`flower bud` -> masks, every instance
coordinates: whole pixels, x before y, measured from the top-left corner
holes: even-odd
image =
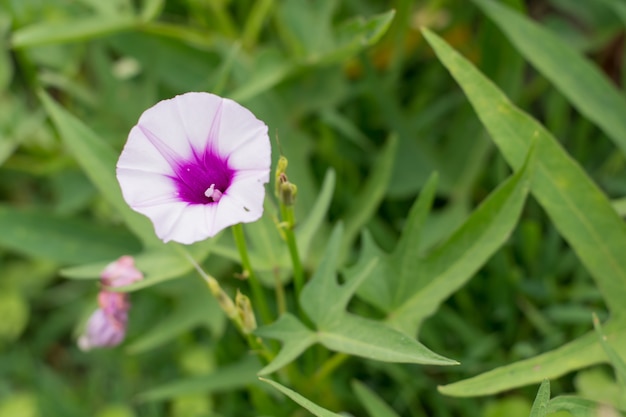
[[[122,256],[117,260],[107,265],[101,274],[101,279],[104,286],[111,287],[119,287],[129,285],[143,279],[143,275],[135,266],[133,257],[129,256]]]
[[[252,309],[251,303],[249,298],[241,293],[242,292],[237,291],[235,301],[239,317],[240,317],[243,329],[246,334],[249,334],[257,328],[256,318]]]
[[[84,334],[78,339],[78,345],[81,350],[86,351],[90,350],[94,348],[111,347],[116,346],[122,342],[125,336],[128,315],[126,310],[116,312],[116,314],[109,314],[102,309],[97,309],[88,320]]]

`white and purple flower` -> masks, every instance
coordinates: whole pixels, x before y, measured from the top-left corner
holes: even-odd
[[[262,216],[265,191],[264,184],[268,182],[271,159],[271,152],[267,126],[239,103],[207,93],[187,93],[160,102],[144,112],[130,133],[117,165],[117,176],[126,202],[136,211],[149,217],[153,223],[157,236],[166,242],[171,240],[186,244],[212,237],[228,226],[257,220]]]

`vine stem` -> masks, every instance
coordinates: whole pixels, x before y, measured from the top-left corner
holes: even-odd
[[[299,296],[304,286],[304,272],[299,253],[296,239],[294,231],[295,223],[294,206],[282,204],[281,202],[280,207],[283,220],[286,225],[284,232],[293,267],[293,275],[295,290],[296,305],[299,305]]]
[[[263,288],[252,267],[249,256],[243,228],[241,224],[235,224],[232,228],[235,241],[241,258],[241,262],[244,270],[244,275],[250,284],[254,303],[258,308],[262,321],[267,324],[272,322],[272,315],[267,304]]]
[[[250,333],[250,330],[246,329],[241,316],[235,304],[229,296],[223,290],[216,279],[212,276],[205,272],[195,260],[184,248],[177,246],[177,248],[192,265],[207,284],[211,293],[217,301],[220,307],[233,323],[237,329],[246,340],[251,349],[259,354],[263,362],[268,365],[273,359],[273,355],[263,343],[261,339]]]

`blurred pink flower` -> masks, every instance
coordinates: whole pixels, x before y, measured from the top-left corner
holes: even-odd
[[[98,295],[98,303],[99,307],[90,317],[86,325],[84,334],[79,337],[78,344],[79,348],[86,351],[94,348],[115,346],[122,342],[125,336],[130,306],[129,296],[125,293],[115,292],[102,289]],[[101,275],[101,282],[106,287],[117,287],[131,284],[143,278],[143,274],[134,266],[134,259],[129,256],[124,256],[106,266]]]
[[[127,311],[120,311],[113,315],[109,314],[102,309],[97,309],[91,316],[87,323],[85,332],[78,340],[78,345],[80,349],[86,351],[94,348],[109,347],[116,346],[123,341],[125,336],[128,313]]]
[[[129,285],[142,279],[143,279],[143,274],[135,267],[134,260],[131,256],[123,256],[107,265],[101,274],[101,279],[104,286],[111,287],[116,287]]]
[[[271,153],[267,126],[239,103],[207,93],[187,93],[158,103],[143,113],[130,133],[117,165],[117,176],[126,202],[136,211],[148,216],[153,223],[157,236],[166,242],[171,240],[188,244],[214,236],[224,228],[235,224],[256,221],[262,216],[265,191],[264,184],[269,181]]]

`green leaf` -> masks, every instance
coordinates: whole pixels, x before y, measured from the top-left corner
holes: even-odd
[[[468,281],[479,269],[508,239],[515,227],[521,214],[528,192],[533,163],[531,154],[527,164],[490,194],[451,237],[442,245],[429,254],[419,265],[403,264],[402,275],[406,282],[397,289],[405,293],[399,292],[397,299],[402,300],[388,315],[388,322],[409,334],[415,334],[424,319],[434,313],[443,301]],[[410,252],[410,247],[399,253],[405,258],[416,258]],[[422,271],[411,284],[411,270]],[[400,263],[402,258],[394,260]],[[411,250],[416,251],[415,245]]]
[[[142,353],[163,345],[178,336],[200,326],[211,329],[213,338],[218,340],[225,323],[225,317],[218,304],[204,283],[194,278],[193,283],[184,283],[185,291],[178,296],[174,306],[169,310],[167,315],[155,326],[150,330],[142,334],[126,347],[127,352],[133,354]]]
[[[459,363],[446,358],[431,351],[414,339],[394,329],[383,323],[363,318],[355,315],[345,314],[334,322],[319,330],[318,334],[319,342],[331,350],[380,361],[400,363],[410,363],[434,365],[455,365]]]
[[[351,19],[344,23],[339,27],[335,36],[336,42],[332,49],[324,51],[319,54],[311,54],[307,59],[308,62],[329,63],[344,60],[350,56],[355,54],[366,47],[373,45],[386,33],[395,15],[395,10],[391,10],[386,12],[367,18],[361,16]]]
[[[353,273],[353,277],[346,280],[345,284],[339,285],[337,281],[336,272],[340,255],[339,251],[343,229],[340,223],[334,230],[327,244],[325,253],[313,276],[300,294],[300,304],[311,320],[322,328],[329,323],[337,322],[337,317],[344,313],[347,304],[357,288],[367,276],[377,261],[374,259]]]
[[[117,156],[111,147],[100,138],[82,122],[64,109],[52,99],[43,91],[39,91],[39,97],[56,127],[65,145],[74,156],[81,167],[106,199],[120,214],[128,226],[142,241],[145,245],[152,246],[162,245],[155,235],[151,222],[145,217],[133,211],[124,201],[115,176],[115,168],[117,160]]]
[[[262,0],[254,2],[250,9],[243,28],[241,38],[242,43],[246,49],[253,49],[256,45],[260,33],[262,28],[274,6],[274,0]]]
[[[299,32],[306,40],[308,51],[303,51],[303,45],[299,44],[296,36],[284,35],[289,37],[289,41],[297,51],[298,59],[294,61],[288,61],[284,57],[272,55],[272,59],[259,62],[249,67],[250,73],[249,79],[240,87],[228,95],[231,99],[241,102],[245,102],[270,89],[305,67],[319,65],[326,65],[337,62],[344,62],[346,59],[378,41],[387,30],[395,13],[393,10],[367,18],[355,18],[345,23],[337,29],[337,33],[333,34],[331,30],[333,2],[327,2],[320,6],[321,2],[311,3],[313,9],[324,8],[319,17],[315,16],[320,21],[315,24],[316,30],[314,34],[305,28],[311,27],[312,13],[308,13],[306,5],[298,1],[287,2],[293,6],[290,10],[303,20],[304,24],[298,24],[298,19],[293,19],[293,14],[283,17],[282,26],[291,26],[293,30]],[[290,9],[282,6],[281,10]]]
[[[599,340],[600,344],[613,368],[614,368],[616,374],[617,380],[622,388],[623,392],[626,393],[626,364],[623,359],[622,359],[608,342],[607,336],[603,333],[602,326],[595,312],[593,315],[593,324]],[[624,404],[626,407],[626,399]]]
[[[3,286],[0,296],[0,313],[4,319],[0,324],[0,349],[17,341],[28,324],[30,315],[29,303],[21,293],[14,288],[7,288]]]
[[[547,413],[547,409],[550,398],[550,384],[549,380],[544,380],[541,384],[532,407],[531,412],[529,417],[545,417]]]
[[[626,154],[626,100],[619,90],[615,87],[602,71],[567,43],[531,20],[492,0],[473,0],[499,27],[525,58],[529,61],[560,90],[581,113],[594,122],[611,138],[622,151]],[[565,68],[562,63],[568,63]]]
[[[165,5],[165,0],[144,0],[142,9],[140,17],[143,22],[148,22],[153,20],[157,18],[162,11]]]
[[[385,195],[388,184],[393,170],[393,166],[398,140],[396,135],[392,135],[388,140],[376,161],[362,189],[344,217],[346,224],[346,229],[344,239],[344,251],[349,246],[367,221],[373,216]]]
[[[148,287],[166,281],[180,277],[194,269],[193,265],[183,252],[177,249],[188,252],[195,262],[200,263],[209,255],[215,242],[215,238],[182,248],[175,243],[171,243],[161,248],[149,249],[135,256],[136,267],[144,274],[144,279],[131,285],[118,288],[122,291],[129,292]],[[96,263],[61,269],[60,274],[68,278],[79,279],[97,279],[108,262],[96,262]]]
[[[247,355],[237,363],[219,368],[214,372],[208,375],[190,378],[174,381],[158,387],[143,392],[138,395],[139,400],[146,402],[155,401],[160,401],[175,397],[196,393],[225,392],[241,388],[249,385],[257,379],[256,374],[260,367],[259,361],[256,357]]]
[[[109,226],[98,225],[93,222],[73,217],[64,217],[41,210],[21,210],[0,204],[0,246],[26,254],[30,256],[48,259],[65,264],[75,264],[115,258],[125,254],[134,253],[139,250],[140,244],[126,231],[113,229]]]
[[[424,257],[419,257],[419,250],[422,228],[435,194],[436,184],[435,178],[430,179],[411,210],[400,241],[392,254],[383,254],[366,234],[360,263],[374,257],[382,257],[381,263],[359,290],[359,295],[386,313],[388,323],[409,335],[416,334],[423,320],[434,312],[444,300],[469,280],[475,273],[506,241],[517,223],[527,195],[530,172],[533,164],[529,156],[529,162],[490,195],[446,242]]]
[[[237,102],[246,102],[263,93],[272,88],[287,78],[295,72],[297,67],[294,63],[288,62],[284,57],[277,55],[272,55],[270,60],[267,59],[249,68],[250,78],[242,85],[226,95]]]
[[[323,225],[327,215],[335,188],[336,180],[335,170],[329,169],[326,174],[317,198],[314,205],[310,208],[310,213],[298,226],[295,232],[299,250],[302,257],[306,258],[315,235]]]
[[[276,371],[292,361],[300,355],[306,349],[317,341],[316,334],[299,321],[296,317],[288,313],[281,316],[277,321],[269,325],[261,327],[254,332],[257,336],[276,339],[283,341],[283,346],[281,350],[271,363],[262,369],[258,375],[265,375]]]
[[[369,234],[364,234],[364,240],[359,263],[379,257],[381,261],[376,269],[358,290],[359,296],[384,311],[388,312],[393,310],[407,294],[404,288],[413,281],[415,272],[419,270],[421,261],[417,255],[422,235],[422,229],[428,215],[436,193],[438,178],[437,174],[432,174],[422,190],[418,198],[411,208],[402,234],[396,248],[391,256],[383,253],[375,244]]]
[[[433,33],[425,29],[424,34],[439,58],[460,84],[478,115],[509,164],[514,167],[521,166],[532,142],[536,143],[536,167],[531,187],[531,191],[545,210],[560,233],[566,239],[595,280],[610,310],[615,314],[626,313],[626,260],[622,250],[626,245],[626,225],[617,214],[606,197],[579,166],[563,149],[550,133],[537,121],[513,105],[501,91],[487,79],[469,62]]]
[[[626,3],[620,0],[602,0],[600,1],[604,3],[614,11],[620,18],[624,23],[626,26]]]
[[[25,103],[25,97],[13,96],[5,93],[0,99],[0,167],[13,154],[20,144],[36,136],[40,132],[46,128],[46,115],[42,108],[34,109],[29,109]]]
[[[607,359],[595,333],[591,332],[559,348],[528,359],[494,369],[474,377],[439,387],[440,392],[447,395],[465,397],[483,395],[490,395],[517,387],[539,382],[545,379],[555,379],[569,372],[607,361]],[[626,346],[626,324],[613,321],[605,326],[605,333],[614,346],[619,347],[620,354],[626,356],[626,352],[621,347]]]
[[[277,323],[257,329],[256,334],[265,337],[275,338],[283,341],[283,348],[278,356],[262,373],[268,373],[279,368],[294,359],[315,341],[332,350],[382,361],[442,365],[451,365],[456,363],[429,350],[414,339],[380,322],[356,316],[345,311],[347,304],[359,285],[371,273],[377,262],[376,258],[357,266],[346,273],[345,283],[341,286],[337,281],[336,272],[340,255],[339,250],[342,240],[342,227],[340,223],[334,230],[326,246],[325,253],[313,276],[300,294],[300,305],[317,328],[315,332],[308,329],[301,322],[291,315],[284,315]]]
[[[618,412],[609,405],[578,397],[572,396],[561,396],[553,398],[548,404],[546,411],[547,414],[552,414],[561,411],[567,411],[574,417],[597,417],[605,415],[610,416],[619,416]]]
[[[2,15],[0,18],[0,85],[0,91],[5,91],[9,85],[13,76],[14,70],[12,61],[6,39],[6,35],[10,28],[11,22],[7,15]],[[2,158],[0,156],[0,163]]]
[[[359,381],[353,380],[351,385],[361,404],[367,411],[370,417],[399,417],[397,413],[378,396],[375,392]]]
[[[14,32],[11,41],[12,47],[16,49],[71,42],[79,42],[130,29],[134,27],[139,21],[133,16],[114,16],[100,15],[98,16],[89,16],[69,21],[47,22],[38,23],[21,28]]]
[[[341,415],[329,411],[319,406],[292,390],[274,381],[262,378],[259,378],[260,380],[269,384],[278,390],[309,411],[313,414],[318,417],[342,417]]]

